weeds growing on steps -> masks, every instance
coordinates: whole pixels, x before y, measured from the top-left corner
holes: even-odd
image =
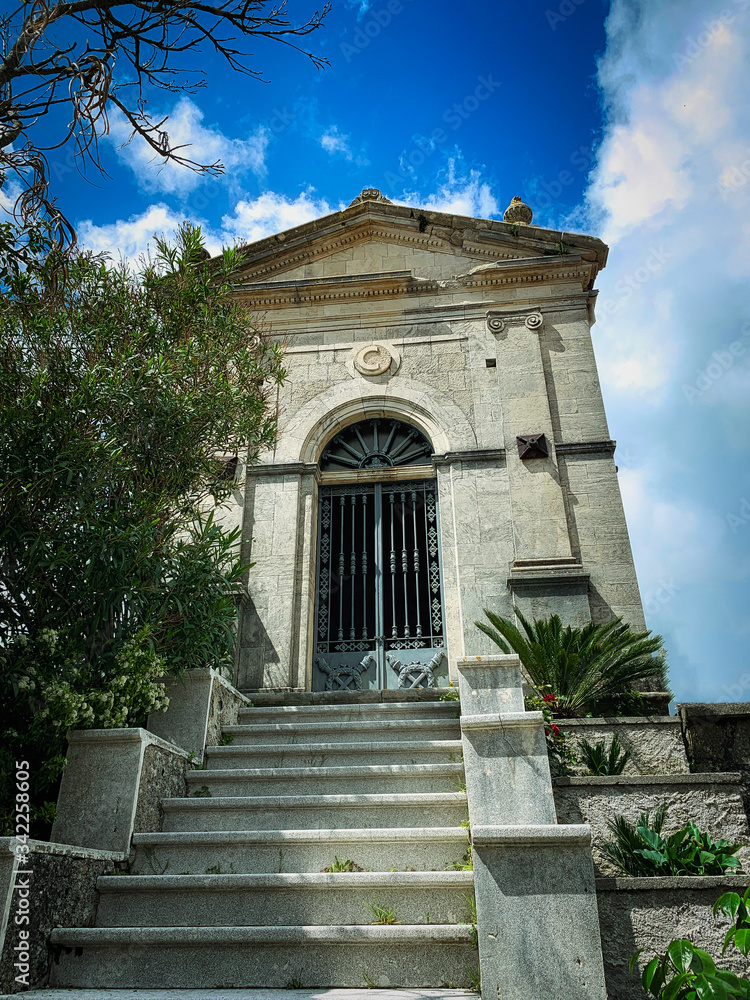
[[[468,871],[473,871],[473,861],[471,844],[469,843],[466,851],[460,861],[456,861],[449,865],[443,870]]]
[[[442,702],[458,702],[460,699],[459,692],[453,688],[449,688],[439,695],[439,700]]]
[[[358,872],[365,870],[350,859],[342,860],[335,856],[332,864],[320,871],[327,873]]]
[[[468,975],[469,983],[469,987],[472,991],[481,995],[481,970],[478,964],[474,969],[470,969]]]
[[[471,892],[464,894],[464,898],[467,902],[470,913],[471,939],[472,946],[476,948],[478,947],[477,914],[476,904],[474,896]]]
[[[208,786],[204,784],[198,789],[193,792],[193,797],[212,797],[212,793],[210,791]]]
[[[397,923],[395,911],[393,908],[380,906],[377,901],[377,897],[373,897],[373,904],[366,904],[368,909],[372,912],[376,919],[372,922],[376,924],[393,924]]]

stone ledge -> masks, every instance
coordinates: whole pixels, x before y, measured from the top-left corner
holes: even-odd
[[[315,692],[300,690],[278,689],[244,689],[241,693],[245,695],[255,707],[273,707],[289,705],[344,705],[380,703],[428,701],[437,702],[447,691],[454,691],[458,694],[458,687],[428,689],[347,691]]]
[[[591,827],[585,824],[569,824],[565,825],[545,824],[498,826],[475,826],[471,832],[472,844],[477,847],[520,846],[543,846],[550,847],[572,845],[589,845],[591,841]]]
[[[746,888],[750,883],[750,875],[723,875],[719,876],[678,876],[656,877],[596,877],[596,886],[597,892],[632,892],[646,890],[709,890],[713,891],[723,888]]]
[[[571,719],[559,718],[552,720],[560,727],[599,727],[617,725],[651,725],[655,724],[681,726],[680,716],[639,716],[629,717],[624,716],[620,717],[606,717]]]
[[[72,845],[35,840],[30,840],[26,842],[30,848],[29,854],[49,854],[64,857],[87,860],[118,861],[127,861],[129,855],[122,852],[101,850],[92,848],[85,848]],[[0,837],[0,853],[14,854],[16,850],[11,846],[18,842],[16,837]]]
[[[718,721],[722,718],[750,718],[750,702],[738,703],[677,703],[677,710],[680,716],[686,721],[694,719],[707,717],[714,721]]]
[[[450,452],[440,455],[433,455],[432,462],[433,466],[449,465],[455,462],[468,461],[504,461],[506,457],[506,448],[500,448],[497,449],[471,450]]]
[[[290,1000],[289,989],[220,988],[211,990],[197,989],[86,989],[85,1000]],[[458,989],[401,988],[383,989],[322,988],[318,989],[294,989],[294,1000],[477,1000],[477,992]],[[23,995],[41,1000],[82,1000],[82,991],[78,989],[53,989],[27,991]],[[0,1000],[17,1000],[18,995],[0,994]]]
[[[588,442],[580,442],[556,443],[555,448],[556,454],[565,456],[572,455],[604,453],[608,455],[613,455],[616,447],[616,441],[610,439]]]
[[[156,746],[180,756],[187,758],[190,754],[177,745],[141,728],[128,728],[126,729],[108,729],[74,730],[67,733],[66,738],[69,744],[104,743],[112,744],[121,743],[143,743],[147,745]]]
[[[553,779],[553,784],[560,787],[571,786],[577,787],[586,786],[611,787],[624,786],[694,785],[731,784],[740,784],[743,776],[738,772],[708,772],[706,773],[691,773],[650,775],[626,774],[611,776],[596,776],[592,775],[557,777]]]
[[[543,723],[543,716],[541,712],[525,711],[527,712],[513,712],[498,714],[460,716],[461,731],[496,729],[519,728],[526,728],[537,727]]]

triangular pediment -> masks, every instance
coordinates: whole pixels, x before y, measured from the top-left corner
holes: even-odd
[[[241,270],[242,284],[307,281],[410,272],[416,280],[448,280],[465,275],[479,267],[507,264],[517,261],[572,255],[590,263],[595,274],[606,262],[607,247],[597,239],[542,229],[538,227],[449,215],[398,205],[374,199],[356,200],[348,209],[291,229],[242,248],[247,262]]]

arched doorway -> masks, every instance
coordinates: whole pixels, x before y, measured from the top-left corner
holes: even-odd
[[[438,686],[447,682],[444,615],[436,481],[432,476],[432,446],[420,430],[402,421],[378,417],[349,425],[329,442],[320,459],[319,519],[315,623],[316,634],[313,664],[313,690],[349,690]]]

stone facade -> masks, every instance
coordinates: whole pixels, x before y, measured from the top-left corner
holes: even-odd
[[[319,487],[329,476],[318,468],[323,448],[342,427],[367,418],[395,418],[418,428],[431,442],[438,495],[447,661],[492,650],[474,625],[486,606],[508,616],[515,605],[531,616],[559,612],[568,622],[605,621],[619,614],[638,628],[644,621],[592,346],[596,275],[606,262],[607,247],[595,238],[543,230],[534,226],[450,216],[394,205],[368,190],[347,209],[248,246],[240,296],[259,315],[262,328],[284,343],[288,378],[278,395],[280,437],[274,450],[247,472],[245,486],[228,518],[244,525],[248,559],[254,562],[241,615],[238,687],[310,690],[312,677]],[[544,435],[545,455],[520,457],[517,436]]]

